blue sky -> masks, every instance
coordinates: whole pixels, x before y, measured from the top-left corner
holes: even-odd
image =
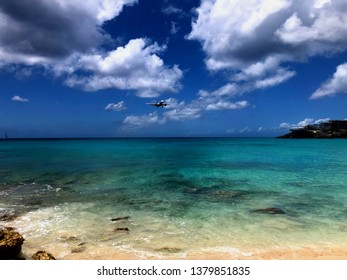
[[[1,0],[0,8],[0,134],[12,137],[127,137],[158,136],[277,136],[285,133],[292,127],[315,123],[330,119],[347,119],[347,2],[343,0],[280,0],[276,1],[256,0],[70,0]],[[170,106],[158,108],[145,104],[164,99]]]

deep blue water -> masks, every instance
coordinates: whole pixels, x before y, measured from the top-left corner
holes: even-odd
[[[298,140],[263,138],[161,138],[155,139],[48,140],[0,141],[0,213],[9,213],[18,217],[7,223],[20,227],[30,242],[56,246],[62,256],[70,255],[71,236],[87,244],[84,253],[93,258],[92,251],[104,245],[104,250],[125,250],[151,254],[228,251],[232,254],[250,254],[255,251],[270,248],[316,246],[320,245],[339,246],[346,243],[347,223],[347,141],[342,139],[327,140],[319,139]],[[279,209],[286,213],[275,215],[260,213],[254,210],[270,207]],[[129,234],[116,234],[112,231],[116,227],[128,227]],[[122,222],[111,222],[112,217],[130,217]]]

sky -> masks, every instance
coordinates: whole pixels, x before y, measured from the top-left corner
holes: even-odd
[[[347,1],[343,0],[175,0],[0,0],[0,138],[6,134],[12,138],[30,137],[220,137],[272,137],[287,133],[290,128],[332,120],[347,118]],[[162,100],[170,105],[157,108],[148,104]]]

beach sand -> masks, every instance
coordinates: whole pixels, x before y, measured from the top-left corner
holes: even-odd
[[[189,254],[183,258],[185,260],[251,260],[347,260],[347,250],[325,250],[318,253],[318,252],[307,249],[303,249],[301,250],[285,250],[271,251],[253,254],[252,256],[246,257],[241,257],[231,258],[230,254],[224,253],[194,254]],[[115,255],[114,254],[106,255],[99,259],[108,260],[140,260],[144,259],[133,254],[127,253],[120,253]],[[174,256],[164,256],[159,259],[164,260],[183,260],[182,258],[178,258]],[[65,259],[72,260],[79,260],[82,258],[77,253]],[[149,260],[158,258],[152,257],[148,257]]]
[[[22,254],[26,259],[30,259],[32,254],[39,250],[45,250],[53,254],[58,260],[347,260],[347,247],[336,248],[328,247],[319,247],[319,246],[303,248],[289,249],[284,248],[280,249],[269,249],[255,250],[247,254],[223,252],[194,252],[175,252],[173,247],[171,252],[169,248],[165,248],[166,252],[149,253],[147,252],[134,252],[122,250],[109,249],[102,246],[95,245],[86,247],[80,247],[79,251],[77,246],[73,251],[65,245],[54,246],[52,243],[44,248],[37,248],[36,245],[26,241],[22,248]]]

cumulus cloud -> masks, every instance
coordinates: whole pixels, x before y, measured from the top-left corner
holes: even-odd
[[[81,56],[76,64],[79,70],[85,72],[79,76],[76,74],[72,75],[66,80],[66,84],[71,87],[79,87],[87,91],[94,91],[102,89],[113,88],[125,90],[136,90],[138,95],[142,97],[154,97],[159,96],[160,92],[168,91],[173,92],[177,91],[180,87],[179,81],[183,75],[177,64],[171,68],[165,66],[163,60],[156,54],[162,51],[165,47],[160,47],[156,44],[151,44],[145,39],[140,38],[131,40],[125,45],[103,55],[99,54],[93,54]]]
[[[311,95],[310,99],[317,99],[328,96],[333,96],[340,93],[347,93],[347,63],[345,63],[338,66],[332,78],[325,82]]]
[[[166,122],[166,120],[165,119],[161,117],[155,112],[156,113],[152,113],[145,115],[138,116],[134,115],[127,116],[123,121],[122,124],[122,128],[125,129],[137,129],[150,127],[158,124],[162,124]]]
[[[295,124],[291,124],[287,122],[284,122],[279,125],[279,128],[282,129],[300,128],[304,127],[308,125],[318,124],[329,121],[331,119],[329,118],[318,119],[316,120],[312,118],[305,118],[305,119]]]
[[[270,45],[270,42],[266,42],[265,33],[270,33],[267,37],[271,35],[270,30],[260,30],[259,28],[265,21],[270,16],[289,6],[287,1],[260,1],[256,0],[240,1],[218,0],[203,0],[200,7],[197,9],[198,17],[192,26],[192,31],[187,38],[199,40],[202,44],[207,56],[206,64],[210,70],[217,70],[229,68],[241,68],[265,58],[267,53],[266,46]]]
[[[18,0],[1,0],[0,5],[0,60],[7,63],[22,63],[30,65],[41,63],[47,63],[64,58],[76,52],[82,53],[97,47],[109,37],[102,31],[101,27],[104,22],[113,18],[120,13],[124,5],[136,4],[137,0],[121,0],[117,1],[109,0],[85,0],[82,5],[80,0],[28,0],[24,1]]]
[[[26,98],[21,97],[17,95],[16,95],[12,97],[11,100],[17,102],[30,102],[30,100]]]
[[[175,101],[174,106],[168,106],[168,111],[164,113],[165,117],[171,120],[176,120],[197,119],[201,117],[205,111],[228,110],[237,110],[244,109],[250,106],[249,102],[244,100],[235,102],[232,102],[227,98],[218,95],[214,96],[205,91],[200,93],[198,98],[193,100],[187,104],[184,101],[179,103]]]
[[[119,15],[125,5],[133,5],[139,0],[85,0],[82,5],[81,0],[29,0],[25,1],[17,0],[2,0],[0,4],[0,67],[10,66],[14,64],[28,67],[33,66],[40,66],[47,71],[62,79],[67,86],[80,88],[86,91],[94,91],[111,88],[136,91],[138,96],[145,97],[154,97],[165,91],[174,92],[180,88],[179,81],[183,75],[178,66],[166,66],[164,62],[159,56],[166,46],[160,46],[144,38],[131,40],[123,46],[119,46],[112,50],[101,49],[105,46],[111,47],[113,39],[102,28],[104,23]]]
[[[258,80],[255,81],[254,84],[253,88],[256,89],[261,89],[269,87],[275,86],[284,82],[296,75],[296,72],[294,71],[285,70],[280,68],[276,72],[276,74],[266,78]]]
[[[111,103],[106,106],[105,109],[106,110],[118,111],[122,111],[127,109],[124,101],[121,101],[117,103]]]
[[[233,97],[239,95],[240,95],[245,92],[246,89],[241,86],[240,86],[235,83],[229,83],[211,92],[209,92],[205,90],[200,90],[198,94],[201,98],[207,98],[211,96],[216,97]]]
[[[301,62],[310,57],[318,55],[329,55],[333,53],[341,52],[347,50],[347,2],[343,0],[311,0],[307,1],[295,0],[280,0],[276,1],[256,0],[239,1],[231,0],[202,0],[201,5],[197,10],[197,17],[192,24],[192,31],[186,38],[200,41],[206,54],[206,67],[212,71],[230,71],[230,79],[238,81],[258,80],[258,83],[254,82],[254,88],[264,88],[279,84],[294,76],[295,72],[282,66],[287,62]]]
[[[240,101],[233,103],[234,102],[221,101],[215,102],[217,103],[207,105],[206,109],[207,111],[212,110],[232,110],[241,109],[245,108],[249,106],[249,102],[247,101]]]
[[[187,120],[191,120],[200,118],[202,115],[202,109],[196,106],[192,105],[187,105],[189,106],[181,106],[173,110],[170,110],[164,113],[164,117],[166,121],[169,120],[180,121]]]
[[[137,129],[160,124],[164,124],[171,121],[178,121],[193,120],[198,119],[203,116],[203,114],[209,111],[218,110],[239,110],[244,109],[250,106],[249,102],[244,100],[242,101],[232,102],[221,99],[218,97],[210,97],[212,96],[204,97],[201,96],[188,103],[184,101],[179,101],[174,98],[170,98],[164,101],[170,105],[164,108],[164,112],[160,115],[157,113],[153,113],[146,115],[138,116],[132,115],[125,118],[122,123],[123,128]]]

